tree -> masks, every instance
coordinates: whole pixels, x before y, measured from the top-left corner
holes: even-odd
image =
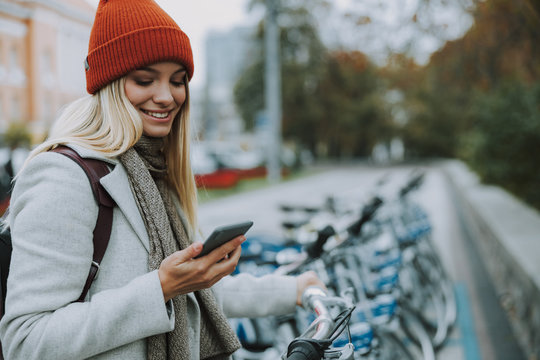
[[[283,136],[314,149],[316,141],[314,140],[313,133],[317,123],[322,117],[319,101],[313,95],[318,85],[326,56],[326,49],[319,39],[313,16],[303,2],[297,2],[280,8],[279,22],[280,26],[280,43],[283,107],[283,122],[282,126]],[[255,55],[251,65],[247,67],[235,86],[235,101],[245,122],[248,129],[253,129],[257,115],[260,111],[264,110],[264,63],[263,50],[264,24],[261,23],[256,34],[258,50],[252,51]]]
[[[474,120],[474,125],[467,135],[465,145],[463,149],[463,156],[467,158],[485,182],[496,184],[504,187],[540,210],[540,190],[538,186],[540,179],[536,155],[540,152],[540,89],[540,82],[533,85],[526,85],[514,79],[500,84],[497,88],[488,93],[478,92],[475,96],[469,117]]]
[[[390,118],[384,115],[383,105],[377,92],[379,84],[374,66],[365,55],[357,51],[337,51],[330,53],[320,40],[313,14],[313,5],[326,6],[325,2],[309,2],[297,1],[282,8],[279,20],[281,27],[282,92],[283,104],[282,135],[287,140],[291,140],[321,156],[365,156],[370,154],[373,145],[381,133],[390,131]],[[253,126],[256,115],[264,107],[263,94],[263,63],[262,40],[264,28],[260,26],[258,36],[260,49],[256,52],[260,55],[242,75],[235,88],[235,100],[249,128]]]
[[[325,119],[319,125],[319,138],[324,140],[329,156],[370,156],[373,147],[377,142],[390,140],[393,135],[393,124],[382,100],[379,79],[374,66],[369,60],[366,55],[357,51],[349,52],[339,51],[330,54],[326,67],[326,71],[316,94],[323,106]]]
[[[439,156],[452,157],[473,153],[462,150],[463,138],[472,139],[470,134],[478,120],[478,108],[475,104],[481,97],[481,93],[489,97],[501,84],[510,80],[530,84],[538,82],[540,73],[540,47],[534,45],[540,43],[540,24],[538,14],[530,1],[489,0],[478,2],[471,12],[474,16],[475,22],[462,39],[447,42],[445,46],[432,55],[430,62],[416,80],[416,85],[410,86],[403,82],[399,82],[407,91],[410,119],[404,129],[405,143],[409,154],[420,156]],[[482,101],[483,106],[490,106],[490,101]],[[507,125],[498,123],[497,127]],[[476,106],[475,112],[470,110]],[[490,108],[484,110],[489,113]]]
[[[8,148],[13,149],[20,147],[24,147],[26,148],[30,146],[32,138],[26,124],[22,122],[11,122],[3,136],[3,142]]]
[[[446,144],[447,156],[458,156],[466,160],[480,175],[484,181],[502,186],[540,209],[540,191],[536,190],[539,179],[537,167],[533,154],[539,151],[540,135],[540,49],[540,3],[528,0],[488,0],[477,2],[473,12],[475,23],[463,38],[449,42],[431,57],[431,61],[425,70],[422,87],[415,97],[422,103],[422,111],[418,112],[411,132],[415,137],[416,148],[432,151],[435,145]],[[433,137],[433,133],[441,134],[445,131],[451,136],[446,140],[442,137]],[[433,132],[434,127],[442,130]]]
[[[497,86],[499,82],[509,78],[515,78],[528,83],[538,80],[540,76],[540,46],[540,15],[529,0],[512,1],[508,0],[490,0],[483,2],[479,2],[474,12],[475,23],[466,35],[461,39],[447,43],[442,49],[433,55],[429,67],[430,71],[438,81],[438,86],[450,86],[468,90],[472,88],[479,88],[486,91]]]

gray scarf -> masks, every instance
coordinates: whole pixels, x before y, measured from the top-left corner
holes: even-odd
[[[191,243],[183,223],[172,198],[172,194],[165,180],[166,170],[165,158],[162,152],[163,140],[159,138],[152,138],[143,136],[135,146],[118,157],[126,169],[131,186],[146,226],[150,242],[149,267],[150,271],[158,269],[163,259],[174,252],[188,247]],[[201,311],[200,359],[228,359],[231,354],[240,347],[240,343],[219,307],[211,290],[207,289],[194,292]],[[188,341],[187,306],[187,295],[179,295],[172,299],[175,315],[175,327],[173,331],[148,338],[148,360],[169,360],[190,358],[190,347]]]

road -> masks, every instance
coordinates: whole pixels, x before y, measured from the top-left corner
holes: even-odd
[[[423,167],[426,172],[425,182],[415,195],[417,200],[427,212],[432,222],[434,239],[445,266],[454,280],[459,310],[457,323],[444,347],[437,353],[437,358],[445,360],[456,359],[476,360],[481,359],[524,359],[514,339],[494,291],[487,276],[471,239],[475,235],[464,227],[459,209],[454,202],[454,195],[449,188],[447,180],[441,169],[435,166]],[[297,180],[285,182],[262,189],[211,201],[200,206],[199,217],[201,228],[207,236],[215,226],[249,219],[254,221],[254,225],[249,234],[253,235],[264,234],[281,235],[280,224],[285,216],[279,211],[279,205],[285,203],[316,205],[322,204],[327,196],[332,195],[365,198],[372,194],[378,181],[384,177],[396,184],[403,184],[413,169],[418,167],[407,166],[377,167],[358,164],[327,167],[315,175]]]

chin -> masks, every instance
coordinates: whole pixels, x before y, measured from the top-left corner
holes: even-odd
[[[161,137],[165,137],[170,133],[170,129],[149,129],[147,130],[143,130],[143,132],[146,136],[159,138]]]

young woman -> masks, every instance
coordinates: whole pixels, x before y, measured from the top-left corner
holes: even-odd
[[[85,61],[88,96],[69,105],[52,128],[50,138],[35,149],[17,178],[8,219],[12,231],[13,249],[5,314],[0,323],[0,334],[4,355],[8,359],[227,359],[240,345],[225,316],[261,316],[291,312],[300,302],[302,291],[309,285],[322,285],[313,272],[294,277],[267,276],[258,279],[247,275],[230,277],[240,257],[243,235],[227,243],[205,256],[194,259],[202,250],[202,243],[196,240],[196,188],[190,166],[189,98],[188,83],[193,75],[193,60],[188,38],[171,18],[152,0],[100,0]],[[78,164],[63,155],[47,151],[63,143],[78,152],[81,157],[99,159],[110,164],[111,172],[100,181],[116,203],[110,240],[97,277],[93,283],[84,302],[76,302],[86,280],[93,253],[93,233],[98,211],[88,179]]]

